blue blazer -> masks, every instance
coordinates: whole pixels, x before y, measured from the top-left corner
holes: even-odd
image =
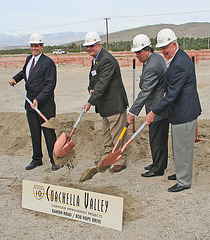
[[[163,110],[168,109],[168,119],[171,124],[180,124],[189,122],[195,120],[201,113],[201,107],[197,90],[197,85],[194,64],[190,58],[183,50],[179,49],[172,60],[168,69],[164,77],[164,83],[163,87],[166,94],[156,106],[152,110],[155,114],[159,115]]]
[[[32,56],[33,55],[29,55],[26,59],[25,65],[24,65],[22,70],[17,74],[13,77],[17,83],[23,79],[25,80],[25,87],[27,91],[27,96],[32,102],[35,98],[38,102],[38,109],[48,118],[54,116],[55,116],[55,110],[54,91],[56,84],[56,82],[57,76],[55,63],[52,60],[52,59],[43,54],[42,54],[39,59],[32,71],[28,79],[26,79],[26,67],[28,63]],[[28,103],[29,102],[25,102],[25,109],[29,111],[33,111],[33,110]]]

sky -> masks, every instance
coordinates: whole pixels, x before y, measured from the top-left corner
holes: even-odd
[[[89,0],[38,0],[34,1],[26,0],[7,0],[1,2],[0,27],[0,33],[11,35],[16,34],[29,34],[37,32],[44,34],[50,33],[69,32],[81,32],[96,31],[102,33],[106,33],[106,20],[103,18],[111,18],[108,21],[108,29],[109,33],[139,27],[150,25],[165,23],[178,25],[190,22],[210,22],[210,0],[204,0],[195,1],[189,0],[178,0],[174,1],[164,0],[146,0],[107,0],[103,1]]]

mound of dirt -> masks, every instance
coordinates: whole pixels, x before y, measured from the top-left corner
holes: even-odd
[[[74,162],[78,159],[92,159],[92,161],[100,159],[100,158],[103,153],[103,139],[101,126],[102,126],[101,118],[96,113],[87,113],[82,119],[72,137],[72,141],[75,143],[75,147],[64,157],[55,157],[56,164],[74,167]],[[30,135],[25,114],[21,113],[0,113],[1,120],[0,127],[0,151],[7,155],[14,156],[30,156],[32,153]],[[196,177],[200,170],[209,170],[210,146],[210,122],[207,120],[199,120],[198,125],[199,137],[205,139],[195,144],[194,164],[196,167]],[[126,156],[129,162],[140,157],[142,159],[151,157],[148,138],[148,127],[145,127],[129,146],[126,151]],[[57,114],[57,118],[61,125],[61,128],[56,130],[57,136],[60,136],[63,131],[69,134],[79,115],[78,113]],[[143,118],[139,117],[134,125],[138,128],[143,122]],[[133,133],[132,126],[129,126],[128,131],[128,139]],[[43,138],[43,146],[45,155],[47,156],[45,144]],[[169,158],[172,156],[170,144],[169,142]]]
[[[0,113],[1,120],[0,127],[1,130],[0,135],[0,150],[8,155],[14,155],[18,156],[25,155],[31,155],[32,148],[31,145],[30,134],[25,114],[21,113]],[[103,152],[103,146],[102,127],[101,118],[96,114],[92,113],[88,113],[83,117],[78,126],[75,132],[72,137],[72,140],[76,145],[73,150],[74,154],[67,155],[66,158],[85,158],[88,156],[94,159],[99,159]],[[127,151],[129,158],[135,158],[139,156],[145,157],[150,155],[148,143],[148,135],[146,127],[136,138]],[[78,113],[68,113],[66,114],[60,114],[56,116],[62,127],[55,131],[58,138],[63,131],[69,134],[79,115]],[[128,131],[128,138],[134,133],[131,125]],[[60,165],[63,165],[63,163],[68,162],[64,157],[64,162],[63,162],[62,158],[57,158],[58,164],[61,160]],[[139,120],[141,121],[136,122],[136,126],[140,126],[144,119]],[[45,147],[43,151],[46,151]]]
[[[130,239],[148,239],[152,232],[154,239],[158,239],[160,232],[164,239],[177,239],[181,231],[184,240],[195,236],[199,239],[207,239],[208,231],[208,214],[206,210],[210,188],[209,184],[210,158],[210,121],[201,119],[198,123],[199,136],[205,139],[195,144],[193,184],[192,189],[176,195],[170,196],[166,189],[174,184],[167,180],[167,175],[174,173],[174,167],[171,149],[169,141],[169,165],[165,175],[161,177],[149,179],[142,178],[140,173],[144,171],[144,167],[152,162],[148,141],[148,127],[145,127],[142,131],[127,148],[127,169],[119,173],[110,174],[108,170],[103,173],[99,173],[83,183],[79,181],[83,172],[90,168],[94,168],[94,160],[98,160],[103,152],[103,141],[100,117],[94,113],[85,114],[72,137],[75,146],[69,154],[62,158],[55,158],[57,164],[64,166],[56,172],[52,172],[45,145],[43,144],[44,157],[43,161],[44,165],[31,171],[24,171],[25,166],[30,162],[32,152],[30,135],[26,118],[24,113],[0,113],[1,122],[0,127],[1,176],[1,193],[4,199],[1,203],[3,232],[2,239],[10,239],[14,238],[25,239],[31,238],[36,239],[49,239],[48,233],[52,236],[59,234],[60,238],[65,238],[66,234],[74,233],[73,239],[124,239],[125,234]],[[124,198],[123,219],[123,232],[118,234],[120,238],[115,238],[116,232],[103,228],[52,216],[37,212],[21,209],[21,189],[22,179],[29,179],[33,181],[47,183],[113,195]],[[58,119],[62,126],[57,132],[58,137],[64,130],[68,135],[80,113],[58,114]],[[137,117],[136,128],[143,123],[143,117]],[[128,129],[128,137],[133,134],[131,125]],[[182,229],[187,220],[188,229]],[[177,232],[171,226],[182,230]],[[13,231],[7,230],[12,224]],[[31,229],[32,222],[35,227]],[[203,226],[196,229],[195,226]]]

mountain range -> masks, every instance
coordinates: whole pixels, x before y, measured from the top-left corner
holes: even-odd
[[[177,37],[187,37],[200,38],[209,37],[210,33],[210,23],[206,22],[201,23],[196,22],[192,23],[187,23],[179,25],[169,24],[163,24],[151,25],[115,32],[109,34],[109,42],[117,41],[131,41],[137,34],[142,33],[146,34],[150,38],[155,38],[160,30],[164,28],[171,28],[175,32]],[[69,44],[75,42],[84,41],[84,39],[86,32],[62,32],[60,33],[55,33],[43,34],[45,41],[45,46],[51,45],[52,46],[56,45]],[[19,48],[28,47],[28,43],[30,36],[29,34],[11,35],[0,33],[0,48],[3,49]],[[102,42],[106,42],[106,34],[100,32]]]
[[[59,45],[84,39],[86,33],[84,32],[63,32],[59,33],[55,33],[43,34],[44,39],[45,43],[45,46],[49,46],[49,45],[53,46],[55,45]],[[26,43],[28,43],[30,38],[30,34],[21,34],[9,35],[0,33],[0,48],[2,48],[6,49],[27,47],[30,46]]]
[[[192,23],[187,23],[179,25],[169,24],[164,24],[150,25],[137,28],[130,29],[122,31],[109,34],[109,42],[118,41],[132,41],[133,39],[136,35],[141,33],[145,34],[150,38],[154,38],[157,36],[158,32],[164,28],[169,28],[173,30],[178,38],[187,37],[192,38],[190,37],[196,38],[200,38],[209,37],[210,35],[210,23],[204,22],[206,23],[201,23],[196,22]],[[106,35],[102,36],[102,42],[107,40],[106,39]]]

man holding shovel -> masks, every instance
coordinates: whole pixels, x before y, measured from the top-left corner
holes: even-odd
[[[23,79],[25,80],[25,85],[27,93],[27,98],[33,103],[32,107],[26,100],[25,105],[26,113],[31,135],[33,151],[32,162],[24,169],[30,170],[42,165],[43,165],[42,160],[43,155],[42,152],[41,135],[42,135],[41,131],[43,131],[51,164],[52,164],[52,171],[58,170],[60,167],[55,164],[53,157],[53,149],[56,138],[55,130],[49,128],[41,127],[44,121],[37,112],[33,110],[33,107],[39,108],[40,110],[46,117],[48,119],[55,116],[55,110],[54,91],[56,84],[56,67],[53,61],[48,57],[42,53],[44,47],[44,43],[42,35],[37,33],[31,35],[29,43],[32,54],[26,58],[25,64],[22,70],[9,81],[9,83],[11,86],[15,85]]]
[[[197,119],[201,112],[201,107],[197,90],[197,85],[194,64],[188,55],[182,50],[179,47],[175,33],[170,29],[162,29],[157,36],[157,43],[156,47],[160,48],[162,53],[167,61],[167,70],[164,79],[164,89],[166,94],[164,96],[151,110],[146,116],[145,120],[147,125],[152,123],[156,115],[160,115],[164,110],[168,109],[168,117],[171,124],[172,147],[176,173],[176,174],[168,177],[169,180],[177,180],[177,183],[168,189],[169,192],[179,192],[191,188],[193,168],[193,157],[195,137]]]
[[[85,37],[85,43],[82,45],[86,47],[88,54],[93,57],[92,65],[89,76],[89,83],[88,90],[91,95],[87,103],[84,104],[83,109],[85,109],[85,112],[89,111],[91,105],[95,107],[96,112],[99,113],[102,118],[103,127],[104,149],[105,149],[104,154],[101,159],[102,160],[111,152],[120,135],[120,134],[125,126],[126,122],[127,111],[128,101],[125,89],[122,81],[120,69],[119,65],[116,59],[109,53],[102,48],[100,36],[95,32],[88,32]],[[110,167],[110,171],[114,173],[119,172],[126,168],[126,163],[125,159],[121,159],[115,164]],[[119,147],[120,148],[122,147],[126,138],[124,134],[124,136]]]
[[[128,114],[127,119],[128,123],[132,124],[135,118],[140,112],[144,105],[147,113],[157,104],[164,95],[164,91],[162,86],[163,80],[164,75],[167,69],[166,64],[162,56],[154,52],[153,48],[152,48],[150,39],[144,34],[138,34],[133,40],[133,46],[131,51],[136,53],[136,56],[143,65],[143,69],[141,74],[139,86],[141,90],[137,98],[134,103],[131,107]],[[168,157],[168,133],[169,125],[168,120],[167,111],[164,111],[161,115],[155,117],[154,122],[149,125],[149,138],[151,151],[152,155],[153,163],[145,168],[147,172],[141,174],[142,177],[149,177],[162,176],[164,172],[167,167]]]

